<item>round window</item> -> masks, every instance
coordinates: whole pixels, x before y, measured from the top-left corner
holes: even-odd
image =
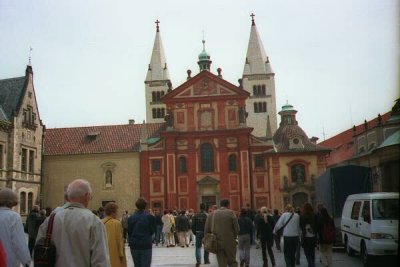
[[[298,138],[294,138],[293,141],[293,143],[297,145],[298,143],[299,145],[299,139]]]

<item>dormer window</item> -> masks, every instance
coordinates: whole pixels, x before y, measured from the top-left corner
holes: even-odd
[[[96,140],[96,139],[100,133],[101,132],[88,132],[86,136],[87,139],[91,141]]]
[[[296,137],[289,139],[289,149],[303,149],[304,147],[304,145],[301,138],[299,137]]]

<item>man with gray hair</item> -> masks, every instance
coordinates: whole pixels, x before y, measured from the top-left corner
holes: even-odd
[[[52,241],[56,247],[57,254],[56,257],[56,266],[75,267],[84,267],[89,266],[104,267],[110,267],[109,253],[104,225],[97,216],[92,213],[87,207],[92,197],[92,192],[91,187],[88,181],[81,179],[77,179],[68,184],[67,193],[69,202],[64,209],[57,212],[54,218],[52,237]],[[48,222],[48,218],[40,227],[38,236],[36,242],[40,242],[45,238]]]

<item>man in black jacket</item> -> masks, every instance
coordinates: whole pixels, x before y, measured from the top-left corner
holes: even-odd
[[[34,205],[26,220],[26,231],[28,234],[29,238],[28,242],[28,246],[31,256],[35,244],[36,238],[38,234],[38,229],[40,225],[39,221],[40,219],[39,210],[39,206],[35,205]]]
[[[205,223],[207,219],[206,206],[203,202],[200,205],[200,211],[193,216],[192,221],[192,232],[195,234],[196,238],[195,246],[196,246],[195,252],[196,260],[196,267],[200,266],[201,262],[201,253],[202,241],[204,237],[204,233]],[[205,265],[210,263],[209,258],[209,252],[205,250],[204,251],[204,261]]]

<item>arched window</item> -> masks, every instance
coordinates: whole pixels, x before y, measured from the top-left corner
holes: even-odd
[[[291,170],[292,182],[295,183],[304,183],[305,181],[305,166],[302,164],[295,164],[291,166]]]
[[[179,173],[187,173],[187,169],[186,158],[183,156],[182,155],[179,159]]]
[[[113,183],[113,175],[111,170],[107,170],[105,173],[105,183],[106,187],[111,187]]]
[[[263,102],[262,105],[262,112],[266,112],[267,109],[266,102]]]
[[[266,86],[264,85],[262,85],[262,95],[266,95]]]
[[[161,111],[161,117],[159,118],[164,118],[165,116],[165,108],[162,108]]]
[[[254,96],[257,95],[257,89],[256,85],[253,85],[253,94]]]
[[[32,209],[33,205],[33,194],[34,193],[30,192],[28,194],[28,211],[29,213]]]
[[[205,143],[201,145],[200,153],[201,151],[201,171],[204,172],[213,172],[214,170],[214,162],[213,149],[212,145],[208,143]]]
[[[229,171],[236,171],[237,169],[237,163],[236,156],[235,154],[231,154],[228,158],[228,163]]]
[[[20,213],[26,213],[26,194],[25,192],[21,192],[20,195]]]
[[[254,113],[258,113],[259,112],[258,109],[258,103],[254,103]]]
[[[156,118],[157,115],[156,110],[154,107],[152,110],[152,117],[155,118]]]
[[[156,100],[156,92],[153,91],[152,94],[152,102],[155,102]]]

